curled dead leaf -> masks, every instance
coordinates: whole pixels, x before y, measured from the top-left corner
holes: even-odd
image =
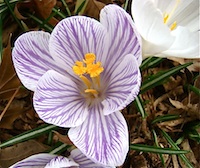
[[[21,83],[19,79],[16,74],[11,57],[11,47],[10,40],[7,46],[3,51],[3,58],[0,67],[0,99],[10,99],[10,98],[21,85]],[[20,92],[17,93],[17,95],[22,94],[25,92],[25,89],[21,89]]]
[[[88,0],[88,2],[83,14],[84,15],[94,18],[98,20],[99,20],[99,17],[100,11],[105,5],[104,3],[94,0]]]
[[[60,141],[66,144],[73,145],[73,144],[67,135],[63,135],[56,131],[53,131],[58,138],[59,140]]]
[[[29,12],[34,14],[38,16],[44,18],[42,19],[47,19],[51,14],[53,9],[57,2],[57,0],[28,0],[24,1],[16,3],[15,8],[15,15],[20,19],[27,19],[26,15],[25,17],[24,15],[24,11],[29,11]],[[51,17],[47,22],[53,26],[54,26],[59,22],[55,17]]]
[[[0,159],[0,166],[2,166],[4,168],[8,167],[17,162],[20,160],[21,160],[34,154],[43,152],[49,149],[49,147],[45,145],[34,140],[31,140],[24,142],[2,149],[1,148]]]

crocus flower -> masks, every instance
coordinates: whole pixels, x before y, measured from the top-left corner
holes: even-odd
[[[193,58],[199,58],[199,22],[199,4],[198,0],[133,0],[132,3],[132,9],[131,9],[135,24],[139,32],[143,38],[143,52],[144,58],[148,56],[171,57]]]
[[[25,159],[20,161],[9,167],[10,168],[110,168],[112,167],[100,165],[93,162],[80,152],[81,151],[77,149],[73,149],[75,150],[72,150],[70,155],[68,158],[63,156],[59,156],[51,154],[44,153],[38,154],[33,155]]]
[[[142,59],[141,52],[141,40],[133,24],[131,17],[121,8],[115,5],[108,5],[100,12],[100,22],[88,17],[80,16],[75,16],[64,19],[56,26],[51,34],[40,31],[29,32],[22,35],[17,39],[12,53],[15,69],[24,86],[33,91],[34,91],[33,102],[36,111],[40,118],[46,122],[62,127],[71,127],[68,132],[69,139],[80,149],[82,153],[95,162],[110,166],[117,166],[122,165],[124,161],[129,148],[128,141],[128,131],[126,122],[120,111],[130,103],[137,96],[140,87],[141,79],[139,68]]]

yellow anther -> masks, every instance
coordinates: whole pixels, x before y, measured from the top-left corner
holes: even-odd
[[[163,17],[164,24],[168,24],[167,23],[174,13],[177,8],[179,3],[180,3],[180,0],[176,0],[176,2],[174,6],[174,7],[169,14],[165,13]],[[177,26],[176,20],[170,27],[170,29],[171,31],[175,29]]]
[[[83,82],[87,88],[87,89],[84,90],[85,93],[88,93],[89,96],[93,96],[91,97],[94,98],[98,97],[98,91],[97,91],[100,87],[100,75],[103,71],[105,69],[101,66],[101,62],[95,62],[96,58],[95,54],[91,53],[87,53],[86,55],[85,53],[85,59],[84,59],[81,61],[77,61],[73,67],[73,70],[76,75],[78,75]]]
[[[84,76],[80,76],[80,77],[84,83],[87,87],[88,88],[90,89],[91,87],[91,82]]]
[[[94,62],[96,58],[95,54],[91,53],[87,53],[86,55],[85,53],[85,59],[83,60],[85,64],[86,62],[87,66],[89,64],[93,64],[93,62]]]
[[[171,31],[175,29],[177,26],[177,22],[175,21],[170,27],[170,29]]]
[[[86,67],[83,66],[83,62],[77,61],[73,67],[73,70],[75,74],[79,75],[79,76],[84,74],[85,72],[86,74]]]
[[[169,16],[170,15],[165,13],[164,16],[164,18],[163,18],[165,25],[167,23]]]
[[[91,64],[87,66],[87,72],[90,76],[91,77],[95,77],[99,76],[102,71],[103,73],[104,68],[100,66],[102,65],[100,64],[102,63],[98,62],[95,64]]]
[[[95,97],[99,94],[98,93],[95,89],[87,89],[86,88],[85,93],[90,93],[94,95]]]

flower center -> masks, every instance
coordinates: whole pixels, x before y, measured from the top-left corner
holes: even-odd
[[[164,13],[163,19],[164,23],[164,24],[168,24],[167,23],[177,8],[179,3],[180,3],[180,0],[176,0],[176,2],[173,8],[169,14],[168,13]],[[173,30],[177,27],[177,23],[175,20],[170,26],[170,30],[172,31]]]
[[[98,97],[99,93],[98,90],[100,87],[100,75],[103,71],[105,69],[101,66],[101,62],[96,62],[96,57],[94,53],[88,53],[86,54],[85,55],[85,59],[84,59],[81,61],[76,61],[74,67],[73,65],[73,70],[76,75],[78,75],[85,85],[86,87],[87,88],[83,91],[93,98]]]

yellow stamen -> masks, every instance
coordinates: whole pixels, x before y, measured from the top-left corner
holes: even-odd
[[[166,24],[169,17],[169,14],[166,14],[165,12],[164,16],[163,20],[164,18],[164,23]]]
[[[100,87],[100,75],[96,77],[92,77],[92,79],[93,83],[97,84],[98,87]]]
[[[73,67],[73,69],[74,73],[80,76],[81,75],[85,74],[86,72],[86,67],[83,66],[83,62],[77,61]]]
[[[91,53],[87,53],[86,55],[85,53],[85,59],[82,61],[87,64],[86,65],[90,64],[94,64],[92,63],[94,62],[96,58],[95,54]]]
[[[80,77],[84,83],[87,87],[88,88],[90,89],[92,84],[91,83],[85,76],[80,76]]]
[[[177,22],[175,21],[170,27],[170,29],[171,31],[175,29],[177,26]]]
[[[85,93],[90,93],[94,95],[95,97],[99,94],[98,93],[95,89],[87,89],[86,88]]]
[[[105,69],[101,66],[101,62],[97,62],[95,63],[96,58],[95,54],[91,53],[87,53],[86,55],[85,53],[85,59],[84,59],[81,61],[77,61],[73,67],[73,70],[76,75],[78,75],[86,86],[88,88],[83,92],[88,93],[89,93],[93,95],[93,97],[97,97],[98,96],[98,92],[96,89],[96,88],[100,88],[100,75],[103,71]],[[90,78],[92,79],[88,79],[88,75]]]
[[[180,3],[180,0],[176,0],[176,3],[174,7],[169,14],[165,13],[164,12],[164,17],[163,18],[164,24],[168,24],[167,23],[171,17],[174,13],[177,8],[179,3]],[[177,22],[174,22],[170,27],[170,29],[171,31],[175,29],[177,26]]]
[[[104,68],[100,66],[102,65],[100,64],[102,63],[98,62],[95,64],[91,64],[87,65],[87,73],[90,74],[90,77],[95,77],[99,76],[102,71],[103,73]]]

